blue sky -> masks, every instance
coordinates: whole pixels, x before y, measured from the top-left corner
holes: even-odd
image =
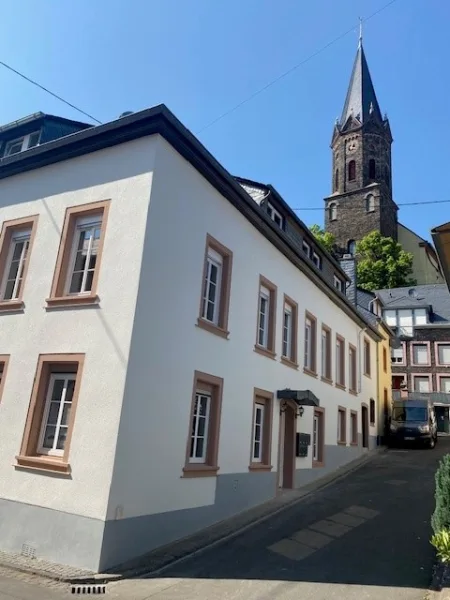
[[[165,103],[231,173],[274,185],[293,208],[318,207],[317,211],[297,211],[306,224],[323,223],[323,199],[330,191],[330,140],[334,121],[341,111],[357,45],[358,16],[365,18],[386,4],[388,0],[201,0],[3,0],[0,24],[0,58],[104,122],[118,117],[119,113]],[[450,3],[440,0],[398,0],[364,25],[364,47],[382,112],[388,113],[394,138],[393,155],[394,196],[398,203],[450,199],[448,140],[450,136],[449,100]],[[81,120],[85,118],[0,66],[0,88],[2,92],[0,123],[6,123],[39,110]],[[401,208],[400,221],[428,239],[430,228],[450,219],[450,203]],[[209,123],[355,25],[355,30],[226,117],[205,129]]]

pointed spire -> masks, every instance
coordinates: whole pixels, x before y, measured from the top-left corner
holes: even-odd
[[[359,31],[359,41],[358,48],[360,48],[362,47],[363,29],[363,21],[362,17],[359,17],[359,24],[360,22]]]
[[[360,17],[360,32],[357,52],[352,72],[345,102],[340,122],[343,127],[351,115],[358,118],[361,123],[365,122],[371,117],[382,121],[381,111],[377,100],[362,44],[362,24],[363,20]]]

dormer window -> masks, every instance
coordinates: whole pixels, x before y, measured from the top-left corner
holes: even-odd
[[[283,229],[283,218],[281,214],[269,203],[267,203],[267,213],[272,220],[277,224],[280,229]]]
[[[40,135],[40,131],[37,131],[17,139],[7,142],[6,144],[4,153],[4,157],[15,155],[28,149],[37,146],[39,142]]]
[[[315,264],[317,268],[321,269],[321,265],[322,265],[320,256],[315,252],[313,252],[312,255],[312,260],[314,264]]]
[[[342,292],[343,290],[343,284],[342,280],[335,275],[334,276],[334,287],[340,291]]]

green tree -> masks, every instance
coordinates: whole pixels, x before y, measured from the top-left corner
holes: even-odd
[[[434,533],[437,534],[443,530],[450,530],[450,455],[446,453],[441,460],[437,471],[435,475],[435,510],[432,516],[431,523]]]
[[[392,238],[383,236],[377,231],[373,231],[356,244],[358,286],[371,291],[379,289],[392,288],[414,285],[417,283],[411,276],[413,272],[413,255],[403,250],[401,245]]]
[[[335,236],[329,232],[325,232],[319,225],[315,224],[310,227],[310,231],[315,237],[324,247],[328,252],[333,253],[335,244]]]

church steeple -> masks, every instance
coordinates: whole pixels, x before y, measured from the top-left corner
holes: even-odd
[[[382,115],[369,70],[360,33],[360,37],[342,115],[335,123],[331,145],[332,151],[332,194],[325,199],[325,229],[334,235],[340,252],[347,253],[354,243],[373,230],[379,230],[382,235],[397,238],[397,207],[392,197],[391,152],[392,138],[388,119]]]
[[[379,121],[383,121],[381,112],[372,81],[362,43],[362,35],[360,34],[359,42],[344,106],[339,124],[341,128],[345,127],[351,116],[362,124],[366,123],[370,118],[374,118]]]

